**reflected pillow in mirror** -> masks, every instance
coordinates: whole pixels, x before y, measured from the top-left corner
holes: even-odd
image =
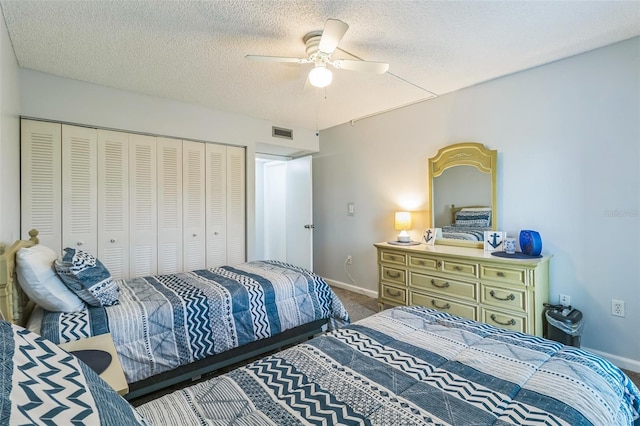
[[[53,250],[45,246],[39,244],[29,248],[21,248],[16,255],[16,272],[19,284],[28,297],[35,303],[45,309],[54,312],[75,312],[83,310],[85,306],[84,302],[70,290],[66,286],[55,273],[53,265],[57,255]]]
[[[489,227],[491,224],[491,210],[483,209],[477,210],[474,208],[467,209],[463,209],[455,213],[455,225],[459,226],[478,227]]]

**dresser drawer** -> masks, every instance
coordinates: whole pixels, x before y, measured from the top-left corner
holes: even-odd
[[[454,274],[458,276],[470,278],[478,278],[478,263],[469,263],[463,262],[453,261],[446,259],[448,260],[442,260],[441,263],[442,271]]]
[[[480,278],[500,282],[527,285],[527,279],[526,269],[520,268],[507,268],[499,266],[489,265],[481,265],[480,272]]]
[[[381,265],[381,279],[385,281],[389,281],[397,284],[406,285],[406,271],[401,269],[393,268],[386,265]]]
[[[479,321],[501,328],[526,333],[528,332],[527,325],[527,319],[514,313],[515,314],[501,312],[483,308],[481,314],[482,318]]]
[[[380,250],[380,261],[383,262],[396,264],[401,265],[407,265],[407,255],[402,253],[386,251],[387,250]]]
[[[481,288],[481,303],[485,303],[491,305],[511,310],[517,310],[523,313],[527,311],[527,293],[525,289],[516,289],[501,287],[496,287],[483,284]]]
[[[437,309],[451,314],[471,319],[478,320],[477,315],[477,310],[476,306],[467,305],[463,303],[456,302],[443,298],[411,291],[409,304],[414,305],[419,305]]]
[[[436,258],[424,257],[413,255],[409,255],[409,266],[418,268],[423,269],[434,270],[434,271],[438,269],[438,261]]]
[[[387,300],[395,302],[399,304],[405,305],[407,304],[406,293],[406,289],[399,288],[382,283],[380,297]]]
[[[477,282],[468,282],[458,281],[447,278],[443,278],[411,272],[410,273],[410,286],[453,297],[466,299],[472,301],[476,301],[478,284]]]

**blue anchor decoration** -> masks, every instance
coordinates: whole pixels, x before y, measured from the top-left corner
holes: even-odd
[[[502,241],[498,242],[497,240],[499,236],[499,234],[498,233],[494,233],[489,236],[494,240],[492,241],[487,241],[488,244],[495,249],[496,248],[502,244]]]
[[[424,237],[426,243],[427,241],[427,243],[433,239],[432,233],[431,229],[428,229],[425,234]]]

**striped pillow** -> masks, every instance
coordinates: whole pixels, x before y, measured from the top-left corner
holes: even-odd
[[[456,212],[455,219],[455,223],[457,226],[480,227],[489,227],[491,224],[491,210],[478,210],[474,209],[472,210],[461,210]]]
[[[74,292],[81,299],[91,306],[110,306],[118,303],[118,286],[109,272],[99,260],[87,252],[70,248],[65,248],[65,254],[57,259],[54,264],[57,273],[66,286]]]

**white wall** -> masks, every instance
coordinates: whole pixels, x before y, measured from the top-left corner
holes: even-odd
[[[19,90],[19,71],[16,59],[9,38],[4,19],[0,19],[0,244],[10,244],[19,237],[20,215],[19,205],[20,201],[19,185],[20,169],[19,145],[11,142],[19,139],[19,113],[20,109]]]
[[[317,151],[318,139],[314,129],[294,128],[294,141],[285,141],[271,136],[271,126],[279,124],[178,102],[141,95],[24,69],[20,73],[20,111],[22,116],[103,127],[114,129],[210,142],[214,142],[247,147],[247,255],[249,260],[254,259],[255,235],[255,170],[254,166],[256,146],[260,146],[263,152],[271,146],[280,149],[287,143],[297,150]],[[3,149],[19,149],[19,137],[2,140]]]
[[[436,99],[321,132],[320,152],[314,155],[314,270],[332,281],[349,282],[342,266],[347,255],[353,255],[352,276],[360,287],[377,292],[377,269],[374,243],[394,238],[393,213],[396,209],[425,210],[427,206],[427,162],[442,146],[465,141],[483,142],[488,148],[498,150],[499,227],[515,237],[521,229],[537,229],[542,235],[544,251],[554,256],[551,262],[551,302],[557,302],[558,293],[570,295],[572,304],[585,314],[583,346],[602,352],[620,366],[640,372],[640,37],[455,92]],[[626,318],[610,316],[611,298],[626,301]],[[356,216],[347,216],[346,202],[355,201]]]

